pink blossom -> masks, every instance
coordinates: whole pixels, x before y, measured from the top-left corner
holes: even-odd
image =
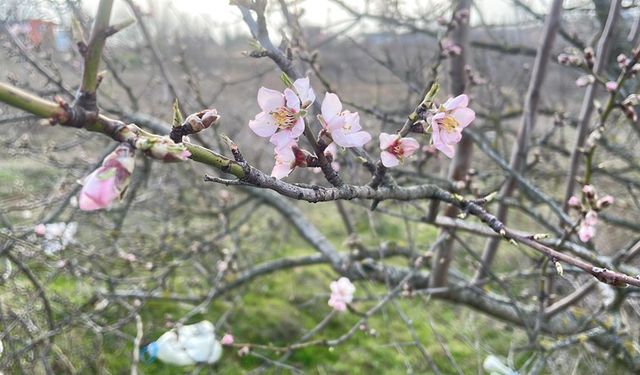
[[[34,229],[35,234],[40,237],[44,236],[46,232],[46,225],[41,223],[41,224],[36,225]]]
[[[559,64],[564,65],[569,65],[570,61],[569,55],[564,53],[562,53],[557,56],[557,60]]]
[[[250,350],[249,346],[244,345],[241,349],[238,350],[238,355],[241,357],[246,355],[249,354]]]
[[[303,118],[306,112],[303,110],[311,105],[315,99],[315,94],[310,86],[308,77],[296,80],[293,84],[293,89],[287,87],[283,93],[263,87],[259,88],[257,99],[259,105],[262,110],[254,119],[249,122],[249,126],[259,137],[270,137],[270,142],[274,144],[279,148],[285,146],[289,140],[297,139],[304,131],[305,126]]]
[[[303,108],[307,108],[315,101],[316,97],[314,92],[310,85],[309,77],[305,77],[296,80],[293,84],[294,89],[300,99]]]
[[[462,130],[470,124],[475,118],[475,112],[468,107],[468,96],[463,94],[453,98],[449,98],[437,111],[431,118],[431,124],[433,131],[433,142],[436,148],[450,158],[454,157],[455,151],[454,145],[461,141],[462,134]]]
[[[271,177],[275,177],[279,180],[285,177],[287,177],[296,166],[296,155],[294,151],[298,146],[294,140],[289,140],[289,142],[283,146],[275,148],[275,155],[276,163],[271,171]]]
[[[227,346],[232,345],[234,342],[234,338],[231,334],[227,333],[222,337],[221,342],[221,344]]]
[[[327,305],[331,306],[335,310],[341,312],[346,310],[348,304],[352,302],[354,293],[356,289],[349,279],[345,277],[341,277],[336,281],[330,282],[331,295]]]
[[[596,231],[596,227],[598,220],[598,216],[596,212],[591,210],[586,213],[584,218],[581,223],[578,232],[579,239],[583,242],[587,242],[595,236]]]
[[[371,135],[367,132],[361,130],[359,115],[357,112],[342,111],[342,103],[336,94],[330,93],[326,93],[321,106],[321,122],[324,128],[330,133],[333,140],[338,146],[345,147],[361,147],[372,139]]]
[[[462,52],[462,47],[459,45],[448,39],[446,39],[441,42],[442,50],[442,55],[445,56],[456,56],[461,54]]]
[[[340,165],[337,161],[337,146],[335,142],[332,142],[330,145],[325,148],[324,152],[325,156],[329,157],[330,156],[332,161],[331,164],[332,168],[336,171],[340,171]],[[321,167],[317,167],[312,169],[313,173],[318,173],[322,172]]]
[[[617,83],[613,81],[609,81],[605,84],[607,91],[612,92],[616,91],[618,87]]]
[[[381,160],[383,165],[389,168],[397,166],[404,161],[404,159],[410,156],[420,147],[417,141],[412,138],[402,138],[397,134],[391,135],[383,132],[379,136],[380,146],[382,151],[381,154]]]
[[[622,53],[617,56],[617,60],[618,64],[621,69],[625,69],[627,64],[629,63],[629,58],[624,54]]]
[[[596,226],[597,224],[598,216],[596,211],[590,210],[585,215],[584,221],[587,225],[592,226]]]
[[[614,202],[614,197],[613,197],[610,195],[606,195],[598,200],[597,203],[597,207],[600,208],[605,208],[613,204]]]
[[[120,199],[128,187],[131,175],[135,166],[134,151],[129,145],[123,143],[113,152],[105,158],[101,166],[84,179],[82,183],[83,187],[80,193],[79,200],[79,206],[82,211],[91,211],[106,208],[112,204],[116,199]]]
[[[585,195],[590,198],[592,198],[594,197],[596,192],[595,188],[591,185],[584,185],[582,190]]]
[[[571,207],[577,208],[581,206],[581,203],[579,198],[575,196],[571,196],[568,200],[567,204]]]
[[[582,75],[584,76],[580,76],[575,82],[576,86],[581,87],[583,87],[593,83],[594,81],[595,83],[595,77],[592,75]]]
[[[596,234],[595,227],[591,225],[588,225],[583,221],[580,226],[580,227],[578,231],[578,235],[581,241],[586,243],[590,241],[595,235]]]

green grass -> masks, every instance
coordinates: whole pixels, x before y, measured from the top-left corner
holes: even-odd
[[[246,342],[263,345],[284,346],[296,341],[308,330],[316,326],[331,311],[327,303],[330,281],[337,276],[328,266],[314,266],[284,271],[259,278],[236,292],[240,299],[235,306],[225,296],[213,302],[206,312],[194,316],[188,323],[206,319],[215,322],[228,308],[234,308],[218,335],[231,331],[238,343]],[[368,321],[365,330],[358,330],[349,340],[334,348],[314,346],[295,351],[287,363],[310,373],[329,374],[368,374],[373,373],[398,374],[430,372],[428,364],[412,341],[410,332],[393,305],[388,304]],[[451,373],[455,370],[438,339],[438,334],[464,373],[475,373],[486,352],[507,354],[513,335],[511,331],[495,328],[501,325],[467,308],[417,297],[398,299],[398,306],[413,322],[415,331],[421,343],[443,373]],[[75,326],[55,339],[57,344],[81,372],[94,372],[97,368],[83,366],[89,365],[104,369],[111,374],[129,373],[134,342],[108,332],[98,336],[86,326]],[[363,207],[346,205],[353,213],[353,219],[362,243],[372,247],[382,241],[391,241],[406,247],[406,229],[402,220],[378,215],[372,223]],[[61,314],[70,306],[82,306],[92,296],[92,285],[82,278],[59,275],[47,281],[47,290],[56,300],[54,306],[56,321],[65,317]],[[194,305],[158,300],[145,302],[140,312],[144,325],[144,342],[153,341],[167,330],[165,321],[178,319],[192,309]],[[346,231],[333,203],[303,206],[306,215],[330,241],[340,249],[345,250]],[[264,255],[260,248],[248,243],[243,247],[257,261],[315,253],[290,227],[288,237],[275,237],[280,244]],[[253,369],[263,364],[262,360],[253,356],[238,357],[236,348],[225,348],[222,360],[212,368],[204,368],[202,373],[235,374]],[[252,219],[251,227],[240,230],[262,238],[270,236],[272,222],[280,222],[281,230],[289,225],[268,208],[262,206],[260,214]],[[33,188],[40,191],[53,184],[34,177],[38,168],[20,168],[18,163],[0,170],[0,181],[8,184],[31,179],[39,181]],[[366,312],[387,291],[383,286],[366,282],[357,282],[355,309]],[[344,334],[360,319],[350,312],[336,315],[327,327],[313,339],[334,339]],[[155,223],[132,220],[137,231],[124,241],[140,243],[151,249],[157,245],[152,233]],[[438,232],[430,226],[411,224],[411,230],[417,251],[426,251]],[[188,374],[193,368],[175,367],[157,362],[140,363],[140,371],[145,374]],[[123,318],[129,312],[112,302],[96,322],[106,327]],[[188,290],[189,269],[179,270],[167,282],[172,292],[183,293]],[[91,231],[78,236],[98,246],[99,242],[108,241],[108,235]],[[172,262],[180,253],[155,251],[152,259],[158,263]],[[211,221],[202,218],[190,219],[189,230],[210,230]],[[163,239],[170,248],[184,248],[187,244],[183,238],[170,234]],[[282,353],[257,349],[256,353],[276,360]],[[121,330],[135,337],[135,324],[129,323]],[[47,269],[35,263],[32,267],[39,274]],[[406,266],[406,260],[398,258],[389,262]],[[108,260],[108,252],[91,261]],[[277,368],[272,367],[268,373],[281,373]],[[117,273],[126,275],[125,264]],[[201,285],[198,293],[207,293]],[[229,244],[215,244],[221,247]]]

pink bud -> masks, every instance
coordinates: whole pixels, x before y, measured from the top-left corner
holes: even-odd
[[[615,92],[616,91],[618,87],[617,83],[613,81],[608,81],[610,82],[606,82],[605,86],[606,86],[607,91],[611,92]]]
[[[581,205],[580,199],[579,198],[575,196],[571,196],[568,200],[568,204],[570,207],[579,208]]]
[[[593,198],[594,197],[596,192],[594,187],[591,185],[584,185],[582,190],[585,195],[589,198]]]
[[[34,229],[35,234],[40,237],[44,236],[46,231],[46,227],[45,224],[38,224]]]
[[[247,355],[250,351],[250,348],[248,346],[244,346],[239,350],[238,351],[238,355],[242,357],[243,356]]]
[[[580,227],[578,233],[578,235],[581,241],[586,243],[590,241],[595,235],[595,227],[593,226],[587,225],[583,223]]]
[[[605,208],[613,204],[614,202],[614,197],[613,197],[610,195],[606,195],[598,200],[597,203],[597,207],[600,208]]]
[[[112,204],[116,199],[120,199],[129,185],[130,177],[135,165],[134,151],[128,144],[123,143],[113,152],[105,158],[101,166],[84,179],[82,183],[83,187],[80,193],[79,200],[79,206],[82,211],[91,211],[106,208]]]
[[[558,64],[563,65],[569,65],[569,55],[566,54],[566,53],[562,53],[558,55]]]
[[[583,87],[594,82],[595,82],[595,77],[591,75],[586,75],[579,77],[575,82],[576,86],[581,87]]]
[[[228,346],[233,344],[234,342],[234,338],[231,334],[227,333],[222,337],[221,342],[221,344],[224,345]]]
[[[625,69],[627,64],[628,64],[629,59],[628,58],[626,55],[621,53],[617,56],[617,60],[618,64],[621,69]]]
[[[598,216],[596,212],[592,210],[591,210],[587,212],[584,219],[584,223],[589,226],[596,226],[597,224]]]

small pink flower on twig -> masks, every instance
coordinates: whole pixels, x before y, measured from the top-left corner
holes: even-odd
[[[93,172],[82,181],[83,187],[80,193],[79,200],[79,206],[82,211],[90,211],[107,208],[116,200],[121,198],[129,185],[130,177],[134,168],[135,162],[133,149],[127,144],[123,143],[113,152],[106,157],[101,166]]]
[[[619,85],[615,82],[613,81],[610,81],[606,82],[605,86],[608,92],[614,92],[617,90],[618,86]]]
[[[611,206],[614,202],[614,197],[610,195],[607,195],[597,200],[596,207],[599,209],[605,208]]]
[[[295,81],[293,86],[296,91],[290,88],[286,88],[282,94],[278,91],[262,87],[258,90],[257,100],[262,112],[256,115],[254,119],[249,122],[249,126],[254,133],[261,137],[270,137],[270,141],[278,147],[283,147],[291,140],[297,139],[304,131],[305,126],[303,118],[305,114],[303,105],[308,107],[315,99],[315,95],[309,85],[308,78],[304,78]]]
[[[571,196],[568,200],[568,202],[567,202],[570,207],[577,208],[581,207],[581,203],[579,198],[575,196]]]
[[[238,354],[240,357],[245,356],[249,354],[250,350],[249,346],[243,346],[242,348],[238,350]]]
[[[337,161],[337,146],[335,142],[332,142],[330,145],[325,148],[324,152],[325,156],[330,157],[331,157],[332,162],[331,163],[332,168],[336,171],[340,171],[340,165]],[[317,167],[312,169],[313,173],[318,173],[322,172],[321,167]]]
[[[389,168],[397,166],[404,161],[404,159],[412,155],[420,147],[418,142],[412,138],[402,138],[397,134],[391,135],[383,132],[379,136],[381,151],[381,160],[383,165]]]
[[[619,67],[623,70],[625,69],[630,60],[629,59],[625,54],[622,53],[618,55],[616,60],[617,60]]]
[[[37,236],[42,237],[45,235],[46,231],[46,225],[41,223],[35,226],[34,231]]]
[[[227,333],[222,337],[221,342],[221,344],[227,346],[229,346],[233,344],[234,342],[234,338],[231,334]]]
[[[459,45],[448,39],[446,39],[441,42],[442,50],[442,55],[446,57],[447,56],[456,56],[461,54],[462,52],[462,47]]]
[[[468,107],[468,96],[463,94],[453,98],[449,98],[436,112],[430,119],[433,132],[433,145],[447,156],[451,158],[455,155],[455,150],[454,146],[461,140],[462,134],[462,130],[470,124],[475,118],[475,112]]]
[[[330,287],[331,291],[331,295],[327,305],[331,306],[335,311],[341,312],[346,311],[348,304],[352,302],[354,293],[356,289],[349,279],[345,277],[341,277],[336,281],[331,282]]]
[[[275,164],[272,170],[271,176],[277,179],[281,179],[289,175],[295,167],[307,167],[307,160],[308,152],[305,151],[299,148],[294,140],[289,140],[289,142],[282,147],[277,147],[274,149],[275,155]]]
[[[338,146],[345,147],[362,147],[372,139],[371,135],[367,132],[361,130],[359,114],[356,112],[343,111],[341,102],[337,95],[332,93],[326,93],[322,103],[320,120],[323,126],[330,134],[333,140]]]
[[[594,237],[596,233],[597,217],[597,213],[591,209],[587,213],[581,223],[578,231],[578,235],[581,241],[585,243],[589,241]]]
[[[582,87],[586,86],[595,82],[595,77],[592,75],[582,75],[584,76],[580,76],[575,82],[576,86],[581,87]]]
[[[594,189],[593,185],[584,185],[582,190],[586,197],[587,196],[588,198],[592,198],[595,196],[596,192],[595,187]]]

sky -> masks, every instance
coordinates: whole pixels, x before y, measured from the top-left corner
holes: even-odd
[[[136,4],[147,10],[151,9],[154,16],[165,12],[171,17],[175,17],[176,21],[180,18],[179,14],[186,14],[190,22],[203,23],[217,39],[226,35],[248,34],[237,7],[230,5],[228,0],[136,0]],[[295,5],[304,9],[302,24],[320,26],[333,25],[353,18],[348,13],[329,0],[301,0]],[[524,19],[528,18],[522,11],[515,10],[510,0],[476,0],[477,6],[482,10],[485,22],[492,23],[517,22],[519,18]],[[401,5],[410,11],[419,7],[424,8],[432,3],[442,7],[452,3],[448,0],[400,0]],[[544,13],[549,4],[550,0],[527,0],[528,4],[537,11]],[[129,11],[123,1],[116,1],[115,12],[116,18],[125,17]],[[363,10],[366,0],[342,0],[351,7]],[[280,21],[280,13],[275,11],[273,16],[269,19],[272,28],[277,27]],[[88,11],[93,12],[97,4],[97,0],[88,0],[86,6]],[[471,16],[472,23],[479,18]],[[365,30],[367,24],[363,23]],[[210,22],[213,18],[216,22]],[[273,4],[278,1],[272,0]]]

